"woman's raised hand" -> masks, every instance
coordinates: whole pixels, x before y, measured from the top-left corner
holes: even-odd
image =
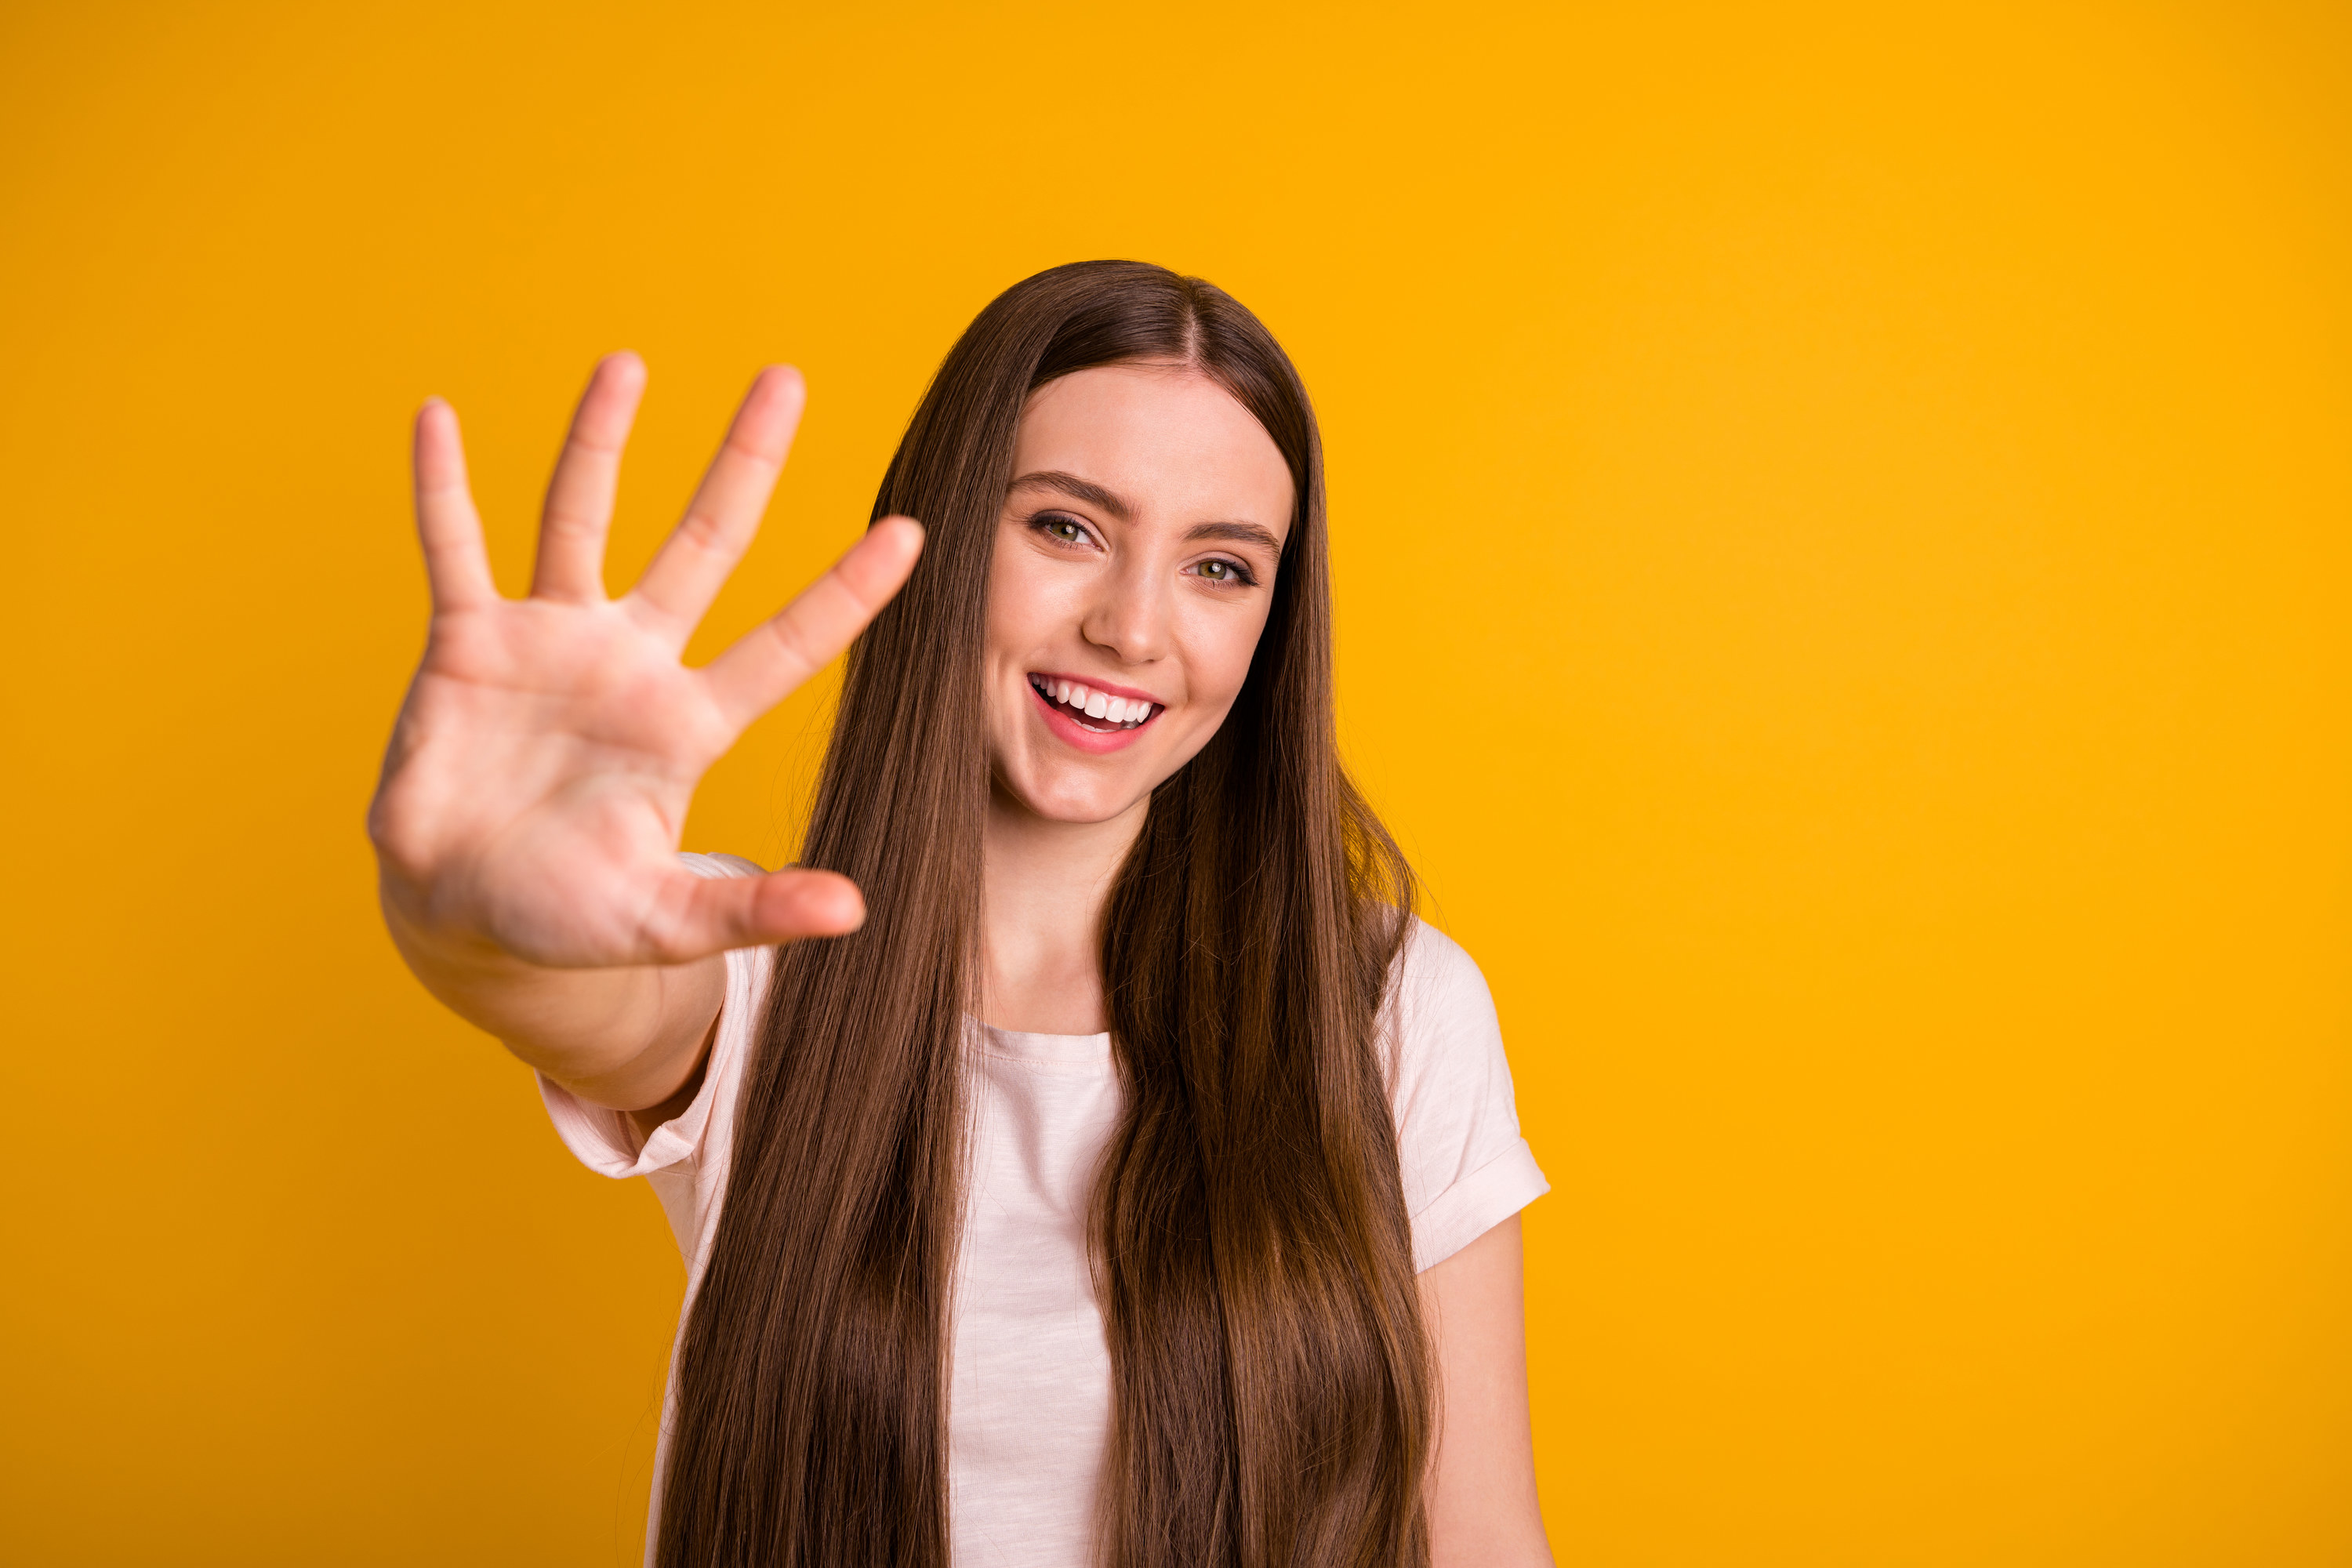
[[[520,601],[499,598],[488,566],[454,413],[438,400],[422,409],[415,428],[416,512],[434,602],[428,644],[396,723],[370,818],[388,918],[412,962],[482,962],[560,969],[679,964],[731,948],[855,930],[865,913],[856,887],[834,873],[790,869],[757,879],[698,879],[676,857],[694,786],[747,726],[836,656],[905,582],[921,545],[921,529],[905,519],[881,521],[786,607],[701,669],[680,663],[685,643],[751,540],[787,451],[804,398],[797,373],[772,366],[755,380],[686,514],[631,592],[613,600],[603,590],[603,560],[620,457],[645,382],[635,356],[617,353],[600,363],[580,404],[546,499],[531,592]]]

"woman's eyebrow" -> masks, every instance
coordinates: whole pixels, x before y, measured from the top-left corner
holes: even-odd
[[[1011,489],[1036,488],[1048,489],[1098,508],[1123,521],[1131,521],[1132,509],[1120,496],[1099,485],[1061,470],[1047,470],[1023,475],[1013,481]]]
[[[1217,539],[1258,545],[1278,560],[1282,551],[1282,542],[1269,530],[1259,524],[1235,521],[1220,521],[1199,524],[1188,530],[1185,537],[1189,540]]]
[[[1132,521],[1133,509],[1122,497],[1103,486],[1063,470],[1043,470],[1019,476],[1012,483],[1011,489],[1049,489],[1098,508],[1122,521]],[[1186,531],[1186,540],[1224,540],[1256,545],[1278,560],[1283,543],[1270,530],[1259,524],[1239,521],[1215,521],[1198,524]]]

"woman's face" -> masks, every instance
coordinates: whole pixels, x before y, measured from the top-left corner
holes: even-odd
[[[985,675],[992,761],[998,789],[1040,817],[1063,822],[1106,822],[1135,806],[1200,750],[1223,721],[1242,686],[1265,621],[1294,503],[1289,469],[1262,425],[1214,381],[1187,369],[1124,364],[1078,371],[1033,394],[1018,428],[1013,480],[1001,518],[992,569]]]

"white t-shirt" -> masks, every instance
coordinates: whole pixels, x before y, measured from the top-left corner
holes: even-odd
[[[1087,1256],[1088,1207],[1096,1163],[1117,1121],[1122,1098],[1108,1037],[1024,1034],[975,1024],[969,1188],[953,1295],[949,1430],[950,1547],[956,1568],[1091,1568],[1095,1495],[1107,1447],[1111,1399],[1109,1357]],[[1448,938],[1416,921],[1383,1016],[1399,1046],[1391,1093],[1416,1269],[1441,1262],[1549,1189],[1517,1127],[1510,1076],[1490,994],[1475,963]],[[758,947],[727,953],[727,991],[704,1081],[691,1105],[641,1141],[628,1115],[587,1105],[542,1076],[541,1092],[562,1142],[590,1168],[614,1178],[645,1175],[661,1201],[688,1266],[689,1306],[709,1258],[728,1179],[736,1107],[754,1043],[773,951]],[[675,1351],[656,1455],[656,1512],[677,1391]],[[686,856],[691,869],[713,877],[757,871],[734,857]]]

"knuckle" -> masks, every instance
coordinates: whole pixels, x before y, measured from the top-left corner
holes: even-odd
[[[640,941],[654,962],[667,964],[685,963],[699,955],[701,945],[695,941],[697,922],[693,920],[696,888],[667,882],[648,904],[640,921]]]
[[[779,616],[767,623],[770,638],[782,656],[804,668],[812,668],[821,661],[815,658],[805,631],[795,619]]]
[[[698,507],[688,511],[678,526],[676,533],[682,542],[706,552],[719,553],[731,546],[738,531],[711,510]]]
[[[781,443],[763,444],[746,439],[742,432],[737,429],[730,429],[722,442],[722,452],[740,460],[770,468],[781,468],[783,450]]]
[[[567,450],[575,451],[597,458],[617,457],[624,449],[624,438],[617,435],[608,433],[591,425],[575,425],[569,435],[566,443]]]

